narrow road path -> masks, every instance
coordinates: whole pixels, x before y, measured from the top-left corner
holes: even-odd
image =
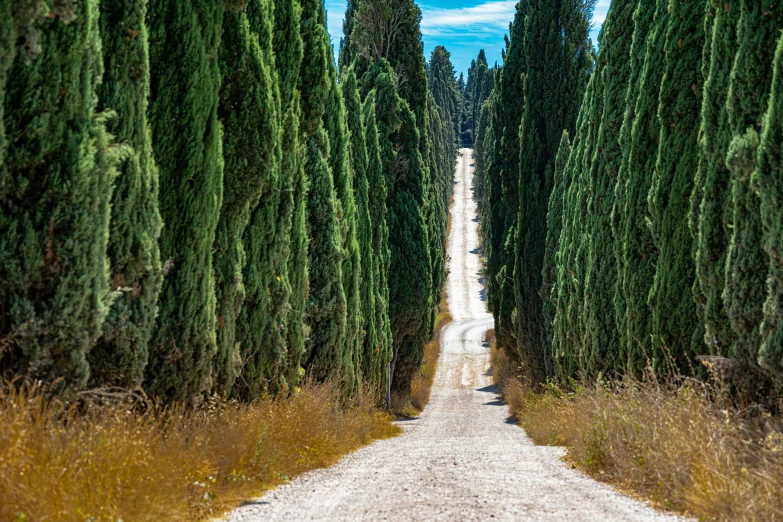
[[[470,149],[462,149],[457,168],[451,234],[449,240],[450,274],[448,284],[450,310],[455,321],[442,330],[442,351],[429,406],[419,419],[403,423],[407,431],[399,437],[375,443],[351,455],[333,467],[306,474],[230,514],[229,522],[312,520],[378,521],[439,520],[452,522],[466,520],[563,520],[652,521],[677,520],[624,496],[574,470],[560,461],[563,449],[535,446],[520,428],[509,421],[506,408],[491,381],[485,332],[492,327],[492,316],[486,312],[484,291],[480,283],[476,207],[472,197],[473,168]]]

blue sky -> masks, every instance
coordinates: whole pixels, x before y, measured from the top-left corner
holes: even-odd
[[[513,18],[515,4],[517,0],[498,0],[492,1],[472,0],[417,0],[422,12],[422,32],[427,60],[436,45],[444,45],[449,51],[458,76],[460,72],[467,73],[471,60],[476,57],[480,49],[484,48],[489,63],[501,62],[501,50],[504,46],[503,34],[508,32],[508,25]],[[342,25],[346,4],[346,0],[325,0],[328,20],[328,28],[335,50],[339,47],[339,41],[342,35]],[[595,10],[591,36],[595,41],[611,0],[598,0]]]

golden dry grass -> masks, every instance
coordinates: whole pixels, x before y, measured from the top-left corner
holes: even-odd
[[[708,384],[689,381],[676,385],[663,385],[653,382],[617,382],[601,386],[581,387],[573,383],[568,391],[551,384],[535,392],[524,386],[515,375],[519,373],[507,356],[495,348],[493,352],[493,374],[505,397],[513,414],[536,444],[566,446],[568,461],[598,479],[611,483],[622,490],[648,500],[659,507],[686,513],[704,520],[737,521],[783,521],[783,422],[772,415],[728,407],[717,390]]]
[[[0,521],[191,521],[212,518],[265,490],[303,472],[335,463],[344,455],[375,439],[391,437],[400,432],[387,413],[377,411],[369,394],[362,394],[349,406],[340,406],[330,385],[307,385],[293,398],[260,400],[250,405],[216,405],[196,411],[175,408],[166,410],[146,401],[126,401],[70,407],[45,398],[44,389],[22,388],[5,384],[0,392]]]

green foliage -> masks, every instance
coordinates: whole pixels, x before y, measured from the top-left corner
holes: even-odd
[[[781,203],[783,196],[783,182],[781,156],[781,143],[783,143],[783,39],[779,39],[774,60],[774,73],[770,89],[769,103],[761,135],[757,166],[754,177],[760,193],[764,251],[768,256],[767,295],[764,305],[764,318],[761,326],[762,342],[758,356],[759,365],[773,374],[779,379],[783,379],[783,207]]]
[[[89,353],[91,381],[97,386],[115,386],[133,388],[141,384],[148,358],[148,344],[153,332],[162,277],[160,255],[158,243],[162,224],[158,208],[158,171],[152,155],[152,147],[147,115],[150,77],[149,72],[148,37],[146,23],[147,0],[128,2],[113,0],[101,2],[100,26],[104,65],[104,78],[98,89],[100,109],[116,111],[117,116],[109,121],[107,127],[116,140],[132,148],[119,166],[112,196],[108,251],[111,267],[111,289],[120,294],[112,305],[106,318],[102,336]]]
[[[587,359],[584,365],[590,375],[597,375],[600,371],[607,375],[615,369],[619,347],[619,343],[613,298],[616,275],[618,271],[611,221],[616,186],[622,158],[622,149],[618,138],[626,110],[626,96],[631,63],[627,58],[631,51],[633,29],[632,16],[638,2],[634,0],[616,0],[611,6],[603,26],[597,68],[594,74],[601,74],[603,112],[601,116],[590,172],[590,184],[588,190],[588,247],[585,283],[585,302],[587,318],[587,334],[585,350]]]
[[[737,336],[731,353],[754,366],[758,364],[758,350],[762,341],[759,330],[763,317],[763,306],[766,296],[765,282],[767,274],[768,261],[763,249],[759,195],[751,178],[756,167],[758,140],[763,115],[767,108],[773,72],[773,47],[769,44],[778,37],[783,24],[783,6],[770,1],[742,1],[737,38],[738,47],[732,71],[726,106],[733,137],[728,147],[727,162],[731,178],[732,208],[730,219],[732,234],[727,255],[724,297],[727,314]]]
[[[222,200],[223,166],[221,131],[217,116],[220,81],[218,54],[222,29],[223,3],[204,0],[151,0],[149,10],[151,85],[150,123],[160,177],[160,212],[165,224],[160,240],[161,257],[167,270],[160,297],[158,326],[150,346],[150,358],[146,378],[149,390],[155,394],[173,400],[189,401],[212,388],[212,365],[216,350],[216,304],[212,252]]]
[[[730,74],[737,48],[737,24],[739,20],[740,9],[735,5],[725,9],[722,2],[707,2],[711,10],[705,20],[705,33],[709,47],[705,48],[703,70],[707,72],[702,98],[699,150],[699,163],[691,199],[690,224],[694,242],[694,255],[696,278],[693,287],[693,293],[698,312],[705,328],[704,340],[709,354],[728,356],[734,340],[734,334],[727,316],[722,297],[724,285],[726,255],[731,234],[729,215],[731,209],[730,174],[726,164],[726,155],[732,134],[725,105],[730,82]]]
[[[219,395],[228,396],[241,369],[242,357],[237,327],[245,296],[244,272],[248,253],[261,261],[258,271],[251,272],[255,284],[270,288],[278,274],[272,270],[273,260],[264,255],[272,251],[276,238],[273,232],[277,206],[280,144],[278,108],[279,103],[272,51],[272,7],[268,0],[251,0],[246,10],[229,10],[224,16],[220,61],[222,81],[218,114],[223,126],[223,150],[225,157],[223,199],[213,252],[214,257],[217,311],[217,352],[214,363],[214,386]],[[253,292],[255,299],[247,304],[254,307],[243,314],[268,313],[271,292]],[[243,238],[255,207],[261,207],[269,221],[253,221],[253,228],[263,228],[263,237],[255,230],[248,235],[253,244],[245,245]],[[264,331],[255,332],[246,325],[245,338]],[[269,345],[268,340],[253,343],[253,348]],[[250,16],[255,21],[251,29]]]
[[[545,337],[541,292],[541,271],[545,256],[547,208],[552,189],[556,155],[561,142],[562,130],[573,132],[578,109],[583,95],[586,66],[579,58],[589,47],[586,7],[580,2],[564,4],[559,10],[553,2],[529,0],[523,42],[525,63],[537,65],[528,69],[523,78],[523,109],[519,128],[518,189],[518,214],[513,239],[515,261],[506,263],[507,277],[513,274],[516,315],[516,340],[520,358],[524,364],[528,379],[532,383],[544,382],[547,375],[551,375],[549,346],[542,344]]]
[[[60,390],[68,394],[85,386],[90,375],[86,356],[100,334],[113,295],[110,291],[107,251],[112,183],[118,156],[127,157],[129,150],[112,144],[104,126],[109,115],[96,115],[97,86],[103,74],[97,0],[81,0],[62,6],[37,5],[38,11],[28,13],[14,10],[14,16],[30,16],[30,20],[14,20],[27,31],[34,27],[37,33],[21,35],[25,46],[16,53],[9,46],[12,36],[7,17],[0,22],[5,40],[0,55],[0,76],[4,77],[3,119],[8,142],[0,167],[0,337],[4,346],[0,358],[0,372],[49,381],[62,377]]]
[[[389,317],[389,298],[388,275],[390,259],[388,240],[388,227],[386,219],[387,207],[386,203],[387,191],[387,181],[384,177],[380,141],[388,142],[388,135],[384,135],[377,124],[376,90],[372,89],[367,95],[362,107],[364,121],[367,162],[366,178],[369,192],[368,205],[371,227],[372,274],[374,285],[375,328],[377,339],[376,344],[371,347],[373,358],[363,360],[366,380],[381,394],[385,391],[387,381],[386,366],[392,359],[392,342],[391,325]]]
[[[658,114],[660,121],[659,151],[649,193],[649,208],[652,236],[658,251],[654,282],[650,292],[649,303],[652,309],[652,352],[654,368],[663,367],[665,358],[687,372],[691,368],[703,338],[703,327],[698,319],[690,290],[695,276],[693,259],[690,255],[692,243],[687,216],[695,172],[698,167],[698,127],[703,81],[700,72],[704,38],[703,27],[704,3],[687,0],[672,0],[669,5],[669,22],[664,49],[665,53],[665,70],[660,87]]]
[[[514,19],[510,27],[511,38],[505,55],[504,64],[496,79],[497,103],[495,138],[495,149],[492,162],[492,177],[497,176],[501,182],[492,181],[494,195],[490,196],[490,206],[492,213],[488,229],[487,268],[489,273],[488,290],[489,309],[493,314],[498,345],[516,357],[516,342],[512,321],[512,313],[514,309],[513,268],[514,260],[512,242],[514,236],[512,230],[517,221],[519,178],[519,129],[522,116],[524,90],[523,77],[526,71],[525,50],[525,19],[528,7],[526,0],[517,3]]]
[[[350,137],[346,121],[346,113],[341,85],[337,85],[337,76],[333,60],[329,59],[326,64],[330,80],[330,89],[327,97],[324,118],[324,126],[329,138],[329,165],[333,176],[336,195],[340,205],[340,223],[343,261],[341,265],[342,285],[346,301],[346,317],[343,356],[342,380],[345,394],[354,394],[360,386],[361,344],[361,308],[359,283],[361,275],[361,259],[358,238],[358,216],[353,181],[354,173],[351,164],[349,143]]]
[[[307,0],[302,3],[300,29],[303,42],[303,63],[298,84],[302,102],[302,113],[300,128],[304,149],[304,169],[309,185],[307,200],[307,227],[309,242],[307,253],[308,278],[308,291],[304,319],[309,329],[309,336],[305,343],[305,369],[316,380],[339,379],[343,368],[346,319],[346,302],[341,269],[343,253],[340,225],[340,208],[329,163],[330,141],[323,123],[330,91],[330,78],[328,61],[332,60],[323,4],[316,0]]]
[[[639,80],[638,96],[633,105],[633,121],[628,148],[628,158],[621,168],[620,177],[626,180],[624,223],[621,239],[623,246],[621,267],[627,329],[621,340],[622,360],[626,362],[630,372],[640,372],[651,358],[651,324],[648,303],[648,296],[653,283],[657,253],[648,223],[648,195],[657,158],[659,138],[661,127],[658,117],[658,95],[665,65],[660,51],[665,46],[668,17],[668,0],[658,0],[654,6],[647,2],[640,1],[636,17],[636,32],[648,26],[644,63]]]
[[[358,350],[360,363],[359,370],[363,381],[370,386],[375,396],[379,398],[382,392],[382,364],[387,361],[379,361],[380,351],[376,352],[379,345],[379,337],[376,319],[376,290],[378,266],[377,256],[373,251],[373,223],[370,212],[370,191],[368,177],[368,132],[378,133],[376,128],[368,129],[363,115],[358,83],[354,69],[350,66],[340,74],[351,147],[351,166],[353,171],[357,217],[357,240],[359,247],[360,262],[359,293],[361,327]],[[375,156],[374,161],[379,162],[376,137],[376,146],[373,152]]]
[[[570,185],[570,180],[565,177],[568,173],[567,164],[572,151],[568,131],[563,131],[561,142],[556,158],[553,180],[553,187],[548,204],[546,240],[541,279],[542,279],[540,294],[542,300],[543,330],[542,344],[549,349],[553,348],[554,330],[554,325],[559,295],[559,288],[557,282],[557,263],[563,220],[563,212],[566,192]]]

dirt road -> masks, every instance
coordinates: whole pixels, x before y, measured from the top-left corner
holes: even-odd
[[[457,169],[449,252],[450,259],[449,304],[454,321],[442,331],[442,352],[429,406],[419,419],[405,422],[406,432],[398,438],[377,442],[351,455],[333,467],[306,474],[231,513],[229,522],[312,520],[387,520],[392,521],[425,520],[570,520],[653,521],[676,520],[624,496],[574,470],[561,461],[562,449],[533,445],[522,429],[512,423],[488,376],[489,359],[484,334],[492,325],[492,316],[486,312],[483,289],[480,283],[476,209],[471,190],[473,174],[471,149],[462,149]]]

